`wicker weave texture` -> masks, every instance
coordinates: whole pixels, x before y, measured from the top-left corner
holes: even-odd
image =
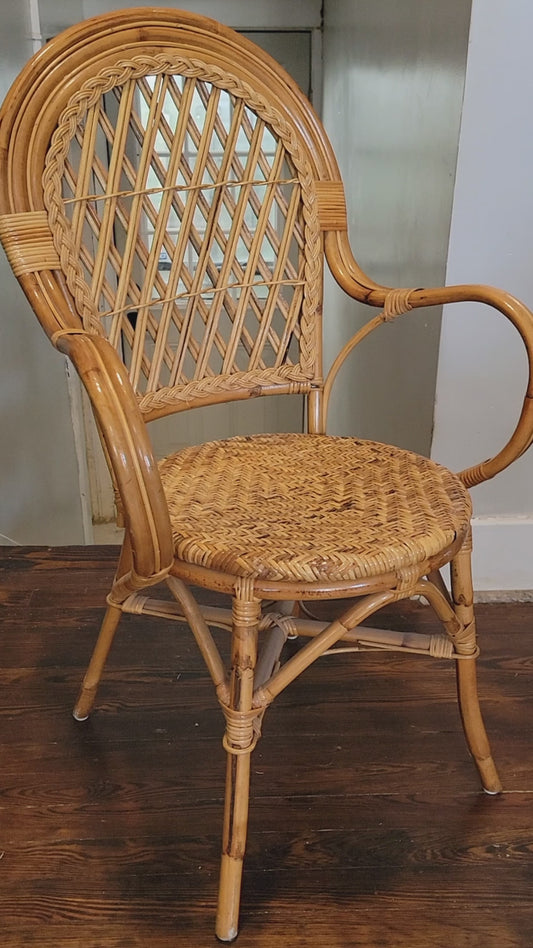
[[[160,468],[170,511],[177,558],[241,576],[254,576],[265,580],[314,581],[351,581],[421,564],[448,547],[468,530],[471,508],[468,493],[455,475],[433,462],[405,450],[373,442],[318,435],[289,434],[240,437],[189,448],[162,461]]]
[[[162,54],[122,60],[85,83],[73,96],[61,116],[46,159],[44,190],[50,225],[66,278],[85,328],[105,335],[125,356],[134,389],[144,411],[170,406],[185,386],[188,396],[213,396],[213,389],[235,375],[239,388],[307,382],[316,376],[318,312],[321,288],[320,230],[311,171],[292,129],[271,104],[233,75],[198,60]]]

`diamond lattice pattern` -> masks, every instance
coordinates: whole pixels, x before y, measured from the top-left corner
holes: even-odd
[[[129,81],[103,94],[79,123],[64,164],[63,202],[85,278],[105,333],[127,363],[134,388],[140,396],[210,377],[294,365],[299,359],[300,318],[304,293],[304,233],[301,190],[293,164],[280,137],[240,98],[199,78],[160,74]]]

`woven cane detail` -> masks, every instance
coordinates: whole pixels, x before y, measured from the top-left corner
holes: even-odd
[[[239,576],[303,582],[360,580],[391,571],[404,578],[407,590],[427,569],[427,561],[447,549],[467,532],[471,511],[469,496],[457,477],[435,463],[406,451],[370,442],[316,435],[264,435],[210,443],[187,449],[164,460],[160,466],[163,485],[168,501],[177,558]]]
[[[305,150],[292,126],[274,106],[247,83],[217,67],[194,58],[165,53],[122,60],[89,80],[74,94],[62,114],[52,140],[43,177],[45,201],[58,257],[86,329],[105,333],[118,349],[122,332],[133,349],[130,377],[145,411],[170,405],[184,383],[195,390],[203,375],[214,392],[225,391],[212,376],[222,375],[217,363],[237,368],[234,339],[228,341],[217,322],[222,306],[228,307],[229,319],[242,332],[251,370],[244,387],[277,385],[286,360],[292,370],[289,379],[301,391],[317,377],[319,354],[319,319],[322,271],[322,251],[315,183]],[[139,89],[150,92],[149,82],[163,84],[168,91],[175,76],[185,77],[201,100],[207,86],[233,96],[236,115],[242,101],[277,138],[277,151],[269,166],[261,150],[256,154],[259,181],[240,162],[236,149],[227,169],[218,169],[212,158],[205,158],[204,175],[194,181],[195,168],[186,170],[193,177],[183,185],[165,183],[163,168],[156,167],[161,182],[155,190],[146,180],[137,186],[138,173],[124,150],[122,173],[132,185],[125,188],[118,177],[107,186],[96,156],[90,173],[101,177],[102,192],[97,191],[71,166],[71,147],[84,153],[94,128],[102,129],[113,147],[124,130],[111,130],[101,103],[103,97],[119,89],[126,119],[140,143],[148,137],[132,104]],[[285,216],[285,233],[277,235],[267,215],[262,217],[263,237],[254,245],[245,221],[240,239],[249,249],[251,264],[241,270],[235,250],[229,247],[225,260],[232,259],[232,280],[218,287],[214,264],[210,261],[205,278],[214,283],[212,303],[204,301],[205,290],[198,281],[203,268],[196,265],[180,271],[186,291],[167,289],[148,249],[138,240],[132,252],[129,237],[122,260],[120,247],[113,245],[107,261],[98,260],[93,274],[90,246],[80,253],[81,226],[92,228],[96,240],[110,233],[108,224],[97,214],[98,202],[107,201],[119,225],[127,230],[138,211],[124,209],[126,200],[149,215],[159,247],[180,257],[180,237],[172,247],[160,234],[159,213],[149,201],[154,189],[181,220],[180,233],[184,233],[189,206],[200,209],[216,240],[220,240],[220,225],[211,219],[210,207],[227,202],[228,215],[232,217],[229,193],[236,185],[243,190],[266,187],[264,204],[272,203],[279,218]],[[261,239],[275,247],[277,260],[270,274],[261,255]],[[207,342],[198,342],[191,329],[191,318],[179,308],[194,312],[197,325],[204,321]],[[259,136],[245,115],[238,134],[247,135],[252,154]],[[192,216],[189,222],[195,251],[201,259],[206,244],[200,232],[195,235]],[[251,300],[255,316],[247,317],[231,295]],[[235,141],[213,121],[212,127],[221,142],[235,149]],[[183,360],[192,358],[201,364],[191,380],[183,369]],[[186,341],[183,355],[172,350],[176,329]],[[171,142],[172,134],[163,115],[158,133]],[[254,194],[250,213],[261,217],[261,200]],[[134,270],[145,269],[147,277],[140,288]],[[193,126],[200,155],[203,131]],[[206,200],[209,189],[218,189],[223,197]],[[291,165],[296,176],[284,176],[282,165]],[[140,329],[133,328],[128,316],[133,309]],[[266,343],[274,347],[274,356],[264,357]],[[206,99],[206,124],[214,113]],[[262,287],[268,288],[268,301],[263,308]],[[240,212],[239,200],[234,201],[235,218]],[[291,197],[283,197],[285,187],[292,187]],[[125,258],[135,253],[135,267]],[[250,330],[245,320],[260,322]],[[64,196],[64,181],[73,197]],[[295,247],[302,262],[293,261]],[[213,352],[214,371],[208,362]],[[102,308],[101,297],[110,304]],[[297,343],[297,359],[292,351]]]

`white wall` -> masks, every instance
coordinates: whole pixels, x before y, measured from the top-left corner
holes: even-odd
[[[467,49],[471,0],[357,0],[326,0],[324,11],[324,123],[335,147],[346,188],[350,237],[357,260],[371,277],[390,286],[430,286],[444,283]],[[328,428],[333,433],[358,434],[428,453],[430,448],[441,311],[425,310],[409,315],[374,334],[352,356],[343,369],[333,401]],[[361,322],[375,313],[355,303],[329,283],[325,299],[326,354],[330,359]]]
[[[65,373],[65,360],[53,350],[42,332],[13,275],[4,255],[0,250],[0,281],[2,300],[0,323],[0,427],[2,448],[0,470],[0,544],[58,544],[83,542],[78,476]],[[10,84],[33,52],[32,27],[28,0],[2,5],[0,36],[0,101],[4,96]]]
[[[530,111],[533,100],[533,58],[531,54],[533,6],[529,0],[474,0],[447,270],[447,283],[478,282],[502,286],[533,307],[533,124]],[[435,424],[432,455],[457,469],[495,454],[510,434],[518,416],[525,387],[525,361],[518,336],[504,318],[477,304],[446,307],[443,318],[436,397]],[[473,491],[475,507],[475,573],[477,588],[533,589],[533,452],[529,452],[509,470]]]
[[[217,19],[227,25],[242,29],[307,28],[320,27],[321,19],[321,0],[266,0],[262,2],[246,0],[158,0],[153,6],[184,9]],[[49,37],[69,25],[75,24],[85,18],[126,7],[140,7],[151,6],[146,0],[56,0],[38,0],[44,35]]]
[[[80,480],[75,448],[64,358],[54,351],[40,329],[0,248],[0,284],[2,288],[2,312],[0,320],[0,430],[2,441],[0,472],[0,544],[55,545],[84,543],[83,513],[80,501]],[[69,0],[15,0],[0,5],[0,102],[15,77],[32,54],[35,44],[30,12],[38,10],[44,39],[85,17],[129,5],[146,6],[145,0]],[[249,29],[276,27],[317,29],[320,25],[320,0],[298,0],[294,2],[250,3],[246,0],[158,0],[164,6],[183,7],[220,18],[227,23]]]

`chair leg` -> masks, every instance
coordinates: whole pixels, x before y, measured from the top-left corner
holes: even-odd
[[[243,865],[247,833],[251,753],[235,756],[228,752],[223,840],[216,925],[216,935],[221,942],[232,942],[237,937]]]
[[[226,719],[226,730],[224,742],[227,752],[226,786],[222,854],[216,928],[217,939],[224,942],[232,942],[237,936],[243,862],[246,844],[248,815],[251,753],[257,740],[256,713],[252,708],[252,701],[254,685],[254,672],[257,656],[257,630],[260,613],[260,601],[235,596],[233,600],[233,625],[232,664],[229,707],[223,707]]]
[[[476,658],[476,634],[473,604],[473,591],[471,571],[471,556],[469,548],[463,548],[451,563],[451,581],[453,602],[456,613],[463,626],[463,632],[456,642],[457,651],[466,657],[456,660],[457,687],[460,712],[467,744],[477,767],[483,788],[488,794],[497,794],[503,789],[493,759],[480,708],[477,687]]]
[[[97,689],[101,676],[122,612],[118,606],[108,605],[96,644],[79,693],[73,712],[74,719],[82,722],[88,718],[93,705]]]

